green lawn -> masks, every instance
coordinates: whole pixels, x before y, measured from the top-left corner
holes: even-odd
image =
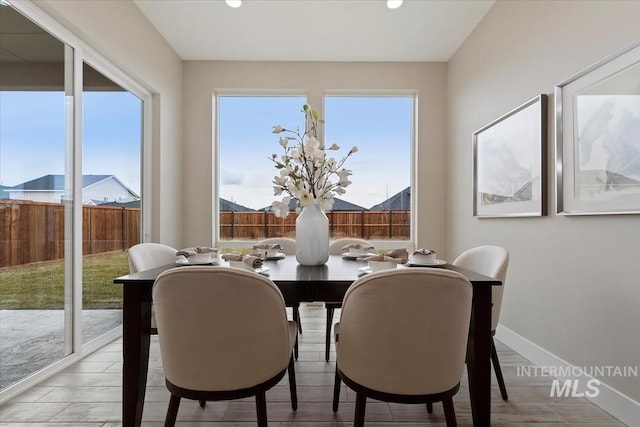
[[[62,309],[64,304],[64,261],[55,261],[34,265],[13,267],[0,270],[0,309]],[[122,287],[113,283],[114,278],[128,273],[128,267],[127,252],[117,252],[86,256],[83,259],[83,308],[90,309],[121,308],[122,304]]]

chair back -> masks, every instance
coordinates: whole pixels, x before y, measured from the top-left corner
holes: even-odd
[[[167,245],[156,243],[140,243],[129,248],[128,257],[130,273],[134,273],[174,263],[176,259],[176,249]]]
[[[296,240],[289,238],[267,238],[256,243],[259,244],[280,244],[282,248],[282,252],[287,255],[296,255]]]
[[[342,250],[343,247],[352,244],[369,245],[374,246],[368,241],[363,239],[353,238],[342,238],[331,241],[329,245],[329,255],[342,255],[343,251]]]
[[[498,325],[501,308],[506,276],[509,260],[509,254],[505,248],[493,245],[483,245],[468,250],[459,255],[451,264],[500,280],[503,286],[496,286],[492,287],[492,331],[494,331]]]
[[[250,387],[268,380],[287,368],[291,356],[290,329],[282,294],[271,280],[253,272],[225,267],[192,266],[167,270],[158,276],[153,289],[153,295],[163,367],[166,379],[178,387],[194,390],[236,390]]]
[[[338,333],[337,349],[337,366],[347,377],[361,385],[381,392],[409,395],[433,394],[450,390],[460,382],[464,368],[471,309],[472,285],[462,274],[444,269],[420,268],[408,268],[371,273],[357,280],[348,290],[344,297]]]

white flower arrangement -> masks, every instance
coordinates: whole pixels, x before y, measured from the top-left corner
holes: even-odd
[[[335,194],[344,194],[347,186],[351,184],[349,178],[352,174],[351,170],[344,169],[343,165],[347,158],[358,151],[357,146],[353,146],[345,156],[339,161],[332,157],[327,158],[327,151],[336,151],[341,148],[334,143],[327,149],[317,138],[318,124],[324,124],[324,120],[320,118],[318,112],[305,104],[301,111],[305,114],[306,124],[306,131],[301,134],[299,127],[294,131],[278,125],[274,126],[272,133],[281,134],[289,134],[289,136],[280,135],[279,144],[284,148],[284,154],[278,159],[278,154],[273,154],[271,158],[280,174],[274,177],[274,196],[288,194],[280,201],[275,200],[272,204],[272,209],[277,217],[286,217],[289,212],[289,204],[292,198],[296,199],[299,207],[318,204],[325,210],[330,210],[333,205]]]

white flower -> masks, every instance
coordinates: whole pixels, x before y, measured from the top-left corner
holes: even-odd
[[[320,199],[321,207],[324,210],[331,210],[332,206],[333,206],[334,200],[332,196],[327,196],[329,197],[324,197]]]
[[[290,197],[287,196],[282,199],[282,201],[274,201],[272,204],[272,210],[273,210],[276,217],[285,217],[288,215],[289,209]]]
[[[311,204],[313,202],[313,198],[311,194],[308,189],[304,188],[299,191],[298,198],[298,200],[301,206],[307,206]]]
[[[274,195],[278,196],[284,193],[289,194],[281,202],[274,201],[272,207],[277,217],[286,217],[289,212],[288,206],[291,198],[297,199],[297,212],[301,206],[305,206],[318,203],[322,209],[328,210],[332,208],[335,194],[344,194],[346,186],[352,184],[348,178],[353,172],[342,167],[349,156],[357,152],[358,148],[354,146],[342,159],[337,160],[333,157],[327,158],[326,151],[338,151],[341,147],[334,142],[330,147],[326,148],[323,142],[317,139],[317,129],[320,124],[324,124],[317,111],[313,110],[310,106],[304,105],[302,110],[306,120],[304,133],[300,133],[299,127],[294,132],[279,125],[273,126],[273,133],[284,133],[288,136],[279,136],[279,143],[284,151],[279,161],[274,154],[271,159],[280,171],[280,175],[274,177]]]

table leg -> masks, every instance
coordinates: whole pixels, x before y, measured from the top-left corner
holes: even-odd
[[[123,388],[122,415],[123,427],[139,427],[141,424],[146,386],[149,354],[151,313],[151,286],[131,285],[124,285],[123,294]]]
[[[492,288],[488,286],[474,286],[473,291],[473,300],[471,324],[467,360],[467,366],[471,406],[474,426],[485,427],[490,426],[491,384],[491,367],[490,363],[491,341],[491,326]]]

